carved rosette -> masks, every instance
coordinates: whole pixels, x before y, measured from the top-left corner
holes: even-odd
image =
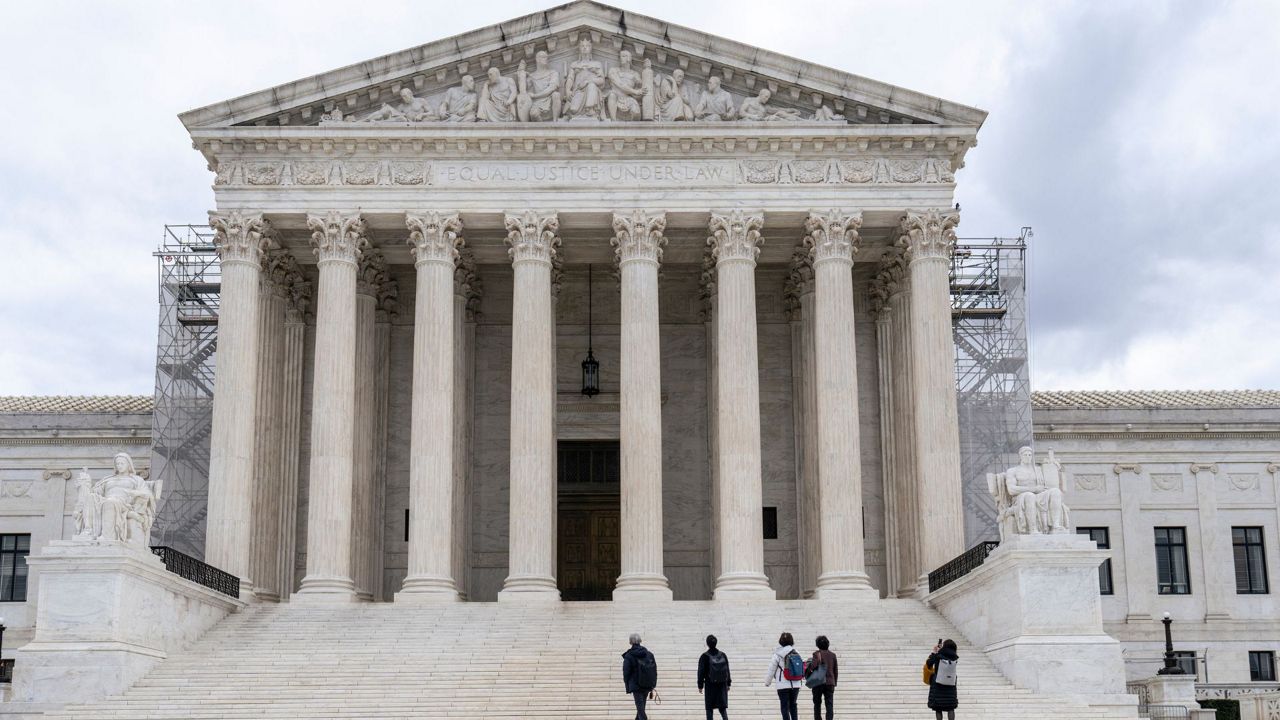
[[[649,213],[642,210],[636,210],[628,214],[614,213],[612,226],[616,236],[610,241],[615,250],[615,256],[619,265],[631,261],[646,261],[660,265],[663,254],[663,248],[667,243],[664,233],[666,224],[665,212]]]
[[[842,260],[850,263],[860,244],[859,230],[862,223],[862,213],[842,214],[841,210],[833,209],[823,213],[811,212],[805,223],[806,235],[803,243],[810,251],[814,263],[830,260]]]
[[[311,242],[319,263],[334,262],[345,262],[355,264],[368,245],[365,224],[359,213],[345,214],[338,211],[330,211],[324,215],[307,214],[307,228],[312,231]]]
[[[560,245],[558,215],[554,213],[542,213],[530,210],[519,214],[506,214],[505,224],[508,234],[509,255],[513,264],[525,261],[539,262],[551,265]]]
[[[223,264],[241,262],[261,267],[263,253],[275,246],[275,233],[269,222],[263,218],[262,213],[245,213],[235,210],[223,213],[213,212],[209,213],[210,223],[214,230],[214,243]]]
[[[935,258],[949,260],[954,250],[956,242],[955,228],[959,221],[958,211],[950,210],[929,209],[929,210],[908,210],[899,227],[902,233],[899,243],[908,252],[908,261]]]
[[[389,278],[385,260],[379,249],[369,248],[359,258],[357,277],[357,294],[376,298],[379,289]]]
[[[764,217],[760,214],[747,214],[740,210],[734,210],[725,215],[712,214],[709,224],[710,236],[706,242],[712,249],[717,264],[732,261],[745,261],[754,264],[763,243],[761,232]]]
[[[454,265],[458,257],[458,249],[464,244],[461,235],[463,225],[457,213],[443,213],[436,211],[428,211],[418,214],[410,213],[406,214],[406,225],[410,231],[408,241],[417,266],[430,262],[435,262]]]

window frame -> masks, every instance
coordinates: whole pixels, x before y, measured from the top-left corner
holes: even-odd
[[[1266,565],[1265,532],[1263,526],[1232,526],[1232,543],[1233,565],[1235,573],[1237,595],[1269,595],[1269,579]],[[1237,548],[1244,548],[1244,567],[1247,586],[1242,590],[1240,582],[1240,558],[1237,554]],[[1250,549],[1257,549],[1257,567],[1255,568],[1249,552]],[[1244,537],[1242,542],[1236,542],[1236,532],[1241,530]],[[1257,541],[1248,539],[1250,531],[1257,531]],[[1256,579],[1260,579],[1260,590],[1255,583]]]
[[[26,602],[29,591],[30,572],[26,560],[31,551],[31,533],[5,533],[0,535],[0,603]],[[17,586],[19,559],[21,559],[22,581],[20,597],[18,597]],[[6,547],[12,538],[13,545],[11,549]],[[25,538],[25,549],[20,548]]]
[[[1111,549],[1109,538],[1109,526],[1076,527],[1077,534],[1086,535],[1097,544],[1098,549]],[[1113,596],[1115,591],[1112,568],[1112,559],[1109,558],[1098,566],[1100,595],[1107,596]],[[1101,532],[1101,540],[1094,535]]]
[[[1187,531],[1185,526],[1157,526],[1153,528],[1155,545],[1158,595],[1192,595]],[[1169,579],[1162,578],[1160,572],[1162,552],[1167,555],[1167,564],[1170,570]],[[1181,573],[1185,580],[1180,586],[1175,579],[1178,574],[1175,568],[1176,560],[1181,562]],[[1180,542],[1172,541],[1171,536],[1174,531],[1180,534]],[[1164,532],[1165,540],[1161,540],[1161,531]]]
[[[1274,651],[1268,650],[1261,651],[1248,651],[1248,655],[1250,678],[1250,682],[1276,682],[1276,676],[1275,655]],[[1265,658],[1266,664],[1267,677],[1262,677],[1260,671],[1263,667],[1255,661],[1259,661]]]

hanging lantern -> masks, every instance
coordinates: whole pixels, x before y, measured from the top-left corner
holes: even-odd
[[[588,397],[593,397],[599,393],[599,363],[594,357],[592,350],[592,266],[588,265],[588,348],[587,355],[582,364],[582,394]]]

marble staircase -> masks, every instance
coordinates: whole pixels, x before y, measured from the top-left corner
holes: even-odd
[[[153,720],[163,718],[631,718],[635,711],[620,682],[621,655],[630,632],[639,632],[658,660],[661,705],[649,707],[653,719],[703,717],[702,701],[695,687],[696,665],[706,633],[715,633],[730,658],[734,684],[730,697],[731,718],[777,718],[776,692],[762,684],[768,661],[780,630],[793,632],[801,649],[811,649],[816,634],[827,634],[841,660],[836,716],[843,718],[930,718],[919,666],[938,637],[954,637],[961,644],[961,716],[997,720],[1049,717],[1061,720],[1114,717],[1066,698],[1038,696],[1014,687],[940,615],[913,599],[850,603],[799,601],[735,603],[685,602],[659,604],[567,603],[546,607],[519,607],[486,603],[427,606],[372,604],[337,607],[262,604],[228,618],[187,651],[171,656],[125,694],[92,705],[70,706],[46,717],[106,720]],[[802,718],[813,712],[808,689],[799,697]]]

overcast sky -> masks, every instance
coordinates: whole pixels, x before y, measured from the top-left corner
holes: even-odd
[[[1280,388],[1280,2],[901,2],[623,0],[623,8],[988,110],[991,114],[958,177],[962,236],[1016,235],[1022,225],[1034,226],[1031,260],[1032,375],[1035,389]],[[155,250],[165,223],[203,222],[212,205],[211,176],[176,117],[179,112],[543,9],[545,0],[471,2],[308,0],[304,2],[68,2],[6,2],[0,10],[0,131],[0,394],[147,394],[152,391],[157,308]]]

